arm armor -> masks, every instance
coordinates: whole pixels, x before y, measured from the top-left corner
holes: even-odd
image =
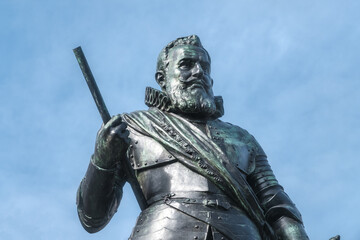
[[[77,194],[77,207],[78,215],[84,229],[90,233],[94,233],[100,231],[110,220],[114,214],[116,212],[122,196],[122,187],[124,186],[126,179],[120,168],[109,169],[111,170],[101,168],[95,165],[92,159],[91,160],[85,176],[81,182]]]
[[[279,184],[274,175],[268,162],[265,154],[261,154],[256,156],[256,164],[254,172],[248,176],[248,180],[258,198],[261,205],[264,211],[266,219],[273,228],[279,240],[280,239],[299,239],[304,240],[308,238],[304,229],[301,215],[295,205],[284,191],[283,187]]]

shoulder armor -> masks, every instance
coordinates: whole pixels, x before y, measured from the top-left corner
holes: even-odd
[[[239,169],[240,170],[247,175],[253,172],[255,168],[255,158],[259,155],[265,155],[261,147],[257,142],[254,137],[245,130],[239,127],[226,122],[223,122],[219,120],[211,121],[209,128],[214,129],[215,134],[219,137],[212,138],[220,145],[223,141],[223,147],[228,156]]]

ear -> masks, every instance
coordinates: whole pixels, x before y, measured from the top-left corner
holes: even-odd
[[[155,77],[155,78],[157,82],[163,91],[164,90],[166,89],[165,79],[165,75],[163,71],[161,70],[160,70],[156,72]]]

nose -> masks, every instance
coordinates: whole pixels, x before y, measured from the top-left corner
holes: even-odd
[[[195,77],[200,78],[203,76],[204,72],[202,68],[200,63],[197,62],[197,64],[196,62],[192,71],[192,75]]]

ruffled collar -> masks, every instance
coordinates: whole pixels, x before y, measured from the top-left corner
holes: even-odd
[[[171,103],[170,99],[165,92],[155,89],[151,87],[146,87],[145,96],[145,104],[149,107],[155,107],[163,111],[171,112],[175,112],[176,114],[176,111],[174,107]],[[215,96],[214,98],[216,106],[216,112],[211,116],[208,118],[216,119],[221,117],[224,115],[223,98],[220,96]]]

